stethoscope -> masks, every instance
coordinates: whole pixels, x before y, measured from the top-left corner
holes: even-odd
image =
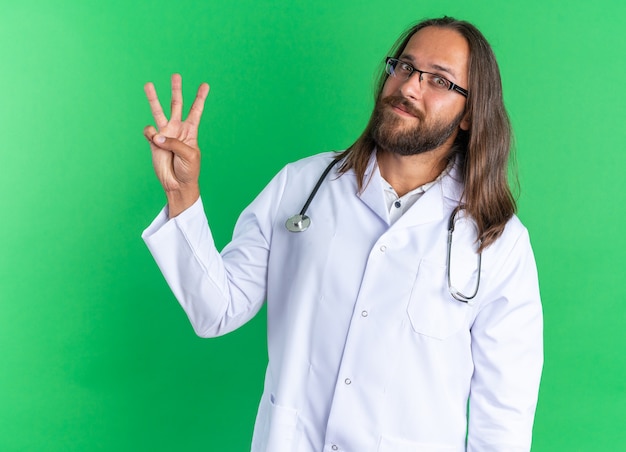
[[[451,213],[448,224],[447,249],[446,261],[447,271],[447,279],[448,291],[453,298],[461,302],[467,303],[477,295],[479,288],[481,273],[481,252],[477,252],[477,276],[475,288],[471,295],[466,295],[454,287],[452,283],[451,270],[451,255],[453,234],[458,213],[466,207],[459,205]],[[320,177],[299,213],[288,218],[285,224],[286,229],[293,233],[307,231],[311,223],[310,217],[306,215],[306,211],[314,198],[323,182],[334,166],[340,159],[334,159],[326,168]]]
[[[285,226],[291,232],[303,232],[308,229],[311,223],[310,217],[308,217],[305,213],[327,175],[339,160],[340,159],[333,159],[333,161],[329,164],[320,177],[301,210],[299,214],[294,215],[287,219]]]

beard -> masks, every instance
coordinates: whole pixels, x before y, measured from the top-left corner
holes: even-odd
[[[402,96],[388,96],[377,100],[372,116],[370,134],[379,149],[404,156],[414,155],[434,150],[444,144],[457,130],[462,120],[464,113],[463,111],[449,122],[438,120],[429,125],[425,120],[424,114],[416,108]],[[407,119],[399,117],[387,107],[400,106],[409,113],[413,115],[420,121],[416,124],[409,126],[403,124]]]

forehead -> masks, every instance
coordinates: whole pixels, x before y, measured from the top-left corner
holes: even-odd
[[[458,82],[465,82],[468,76],[469,46],[465,38],[458,32],[452,29],[430,26],[420,30],[412,36],[400,55],[400,58],[411,62],[421,70],[431,71],[446,72]]]

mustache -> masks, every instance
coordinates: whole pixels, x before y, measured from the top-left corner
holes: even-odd
[[[391,95],[384,98],[380,100],[381,105],[384,106],[396,107],[401,106],[403,110],[407,111],[407,112],[421,120],[425,119],[423,113],[419,109],[412,104],[409,100],[402,96],[395,95]]]

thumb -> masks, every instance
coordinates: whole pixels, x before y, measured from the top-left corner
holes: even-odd
[[[161,134],[157,134],[153,136],[152,141],[156,146],[162,149],[170,151],[181,158],[185,160],[189,160],[193,158],[197,153],[198,155],[198,150],[191,147],[179,140],[174,138],[170,138],[165,136]]]

